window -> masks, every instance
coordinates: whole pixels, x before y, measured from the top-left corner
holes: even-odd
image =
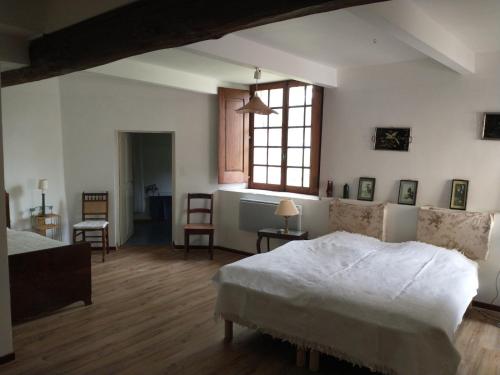
[[[292,192],[308,194],[318,194],[319,176],[319,165],[323,91],[321,87],[294,81],[259,84],[257,94],[264,103],[278,112],[278,114],[250,116],[250,177],[249,184],[250,188]],[[255,91],[255,86],[250,90]]]

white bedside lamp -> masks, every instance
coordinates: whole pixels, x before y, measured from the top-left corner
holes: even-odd
[[[40,179],[38,185],[39,190],[43,191],[42,192],[42,211],[41,216],[45,217],[46,212],[45,211],[45,194],[48,189],[48,180],[46,179]]]
[[[291,199],[282,199],[279,204],[275,212],[275,215],[282,216],[285,218],[285,226],[284,233],[288,233],[288,218],[292,216],[295,216],[299,214],[299,212],[293,200]]]

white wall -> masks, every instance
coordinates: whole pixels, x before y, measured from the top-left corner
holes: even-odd
[[[62,227],[63,239],[68,241],[68,235],[66,197],[64,183],[62,134],[59,84],[57,78],[38,82],[9,87],[2,90],[5,173],[5,187],[10,196],[11,220],[13,229],[30,230],[31,226],[29,208],[41,205],[41,192],[38,188],[38,179],[44,178],[48,179],[49,188],[46,194],[46,205],[54,205],[54,211],[62,216]]]
[[[396,203],[400,179],[419,179],[417,206],[432,205],[448,207],[450,194],[450,179],[461,178],[470,180],[468,210],[500,211],[500,142],[480,140],[482,113],[486,111],[500,111],[500,53],[477,55],[477,74],[459,75],[430,60],[423,60],[378,66],[339,70],[339,88],[325,90],[321,176],[321,191],[324,195],[327,179],[333,178],[335,182],[335,196],[341,196],[343,183],[350,183],[352,197],[356,197],[358,177],[362,176],[377,177],[375,200]],[[256,235],[238,230],[239,198],[250,194],[223,191],[218,193],[219,209],[219,245],[254,252]],[[413,140],[409,152],[374,151],[371,139],[375,126],[412,126]],[[500,216],[496,215],[497,224],[493,232],[489,260],[480,263],[480,286],[478,300],[489,302],[495,293],[495,277],[500,268]],[[417,208],[391,204],[388,213],[388,241],[402,241],[415,239]],[[297,199],[304,211],[303,228],[310,231],[312,237],[327,233],[328,200],[313,201]],[[278,201],[265,195],[250,195],[254,198]]]
[[[118,182],[117,169],[117,131],[173,132],[174,162],[174,241],[183,244],[183,225],[186,221],[185,212],[187,192],[214,192],[217,188],[217,99],[215,95],[202,94],[88,73],[79,73],[60,78],[66,187],[70,222],[76,222],[81,217],[80,196],[82,191],[99,191],[108,190],[111,194],[110,210],[111,232],[111,244],[114,244],[117,221],[116,191]]]
[[[356,183],[359,176],[377,177],[375,200],[396,202],[400,179],[419,179],[417,205],[435,205],[448,208],[450,196],[450,180],[457,178],[470,180],[467,209],[473,211],[500,211],[500,142],[480,140],[482,115],[486,111],[500,111],[500,53],[477,54],[477,73],[468,75],[459,75],[430,60],[424,60],[380,66],[341,70],[339,74],[340,87],[335,91],[326,89],[323,137],[322,160],[322,181],[332,176],[337,183],[336,190],[340,192],[340,185],[346,182],[350,184],[354,195],[357,189]],[[375,126],[412,126],[413,141],[408,152],[373,151],[371,140]],[[500,270],[500,225],[498,222],[493,235],[492,249],[489,259],[480,265],[480,299],[487,301],[494,297],[496,273]]]
[[[2,357],[13,352],[12,331],[11,322],[10,299],[9,275],[8,266],[8,256],[6,236],[6,231],[2,228],[6,228],[6,222],[5,215],[0,215],[0,245],[0,357]],[[4,166],[2,134],[3,123],[2,118],[2,103],[1,99],[4,91],[0,89],[0,189],[4,189],[4,175],[3,166]],[[0,198],[0,212],[5,212],[5,201]]]

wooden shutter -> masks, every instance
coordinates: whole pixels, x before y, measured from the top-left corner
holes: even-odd
[[[250,97],[249,91],[225,88],[218,88],[219,106],[219,126],[218,149],[218,181],[220,184],[235,183],[246,183],[248,180],[248,169],[249,131],[249,114],[237,114],[235,110],[247,103]]]

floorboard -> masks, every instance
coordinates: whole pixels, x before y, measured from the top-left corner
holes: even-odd
[[[215,250],[215,261],[208,261],[206,250],[193,250],[187,262],[183,258],[183,251],[163,246],[140,247],[136,246],[112,252],[104,263],[100,263],[100,254],[93,255],[93,306],[73,305],[57,313],[14,327],[14,340],[16,360],[0,367],[1,375],[106,374],[122,374],[126,375],[145,374],[236,374],[241,375],[310,374],[308,370],[295,368],[294,347],[236,325],[233,344],[223,344],[223,323],[215,321],[213,317],[215,290],[210,280],[220,266],[240,259],[241,255]],[[458,375],[500,375],[500,330],[477,309],[468,312],[457,334],[457,346],[463,358]],[[320,374],[351,375],[367,375],[373,373],[322,355]]]

